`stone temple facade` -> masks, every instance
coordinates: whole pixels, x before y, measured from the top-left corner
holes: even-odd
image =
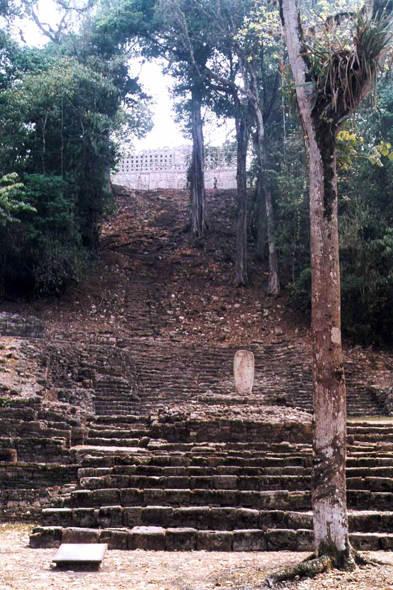
[[[191,156],[191,146],[182,146],[174,148],[150,149],[128,155],[121,160],[119,171],[112,177],[113,183],[139,190],[170,189],[185,189],[187,185],[187,170]],[[205,162],[205,186],[209,189],[217,188],[228,189],[236,187],[236,168],[234,157],[225,158],[219,148],[212,148],[207,151]]]

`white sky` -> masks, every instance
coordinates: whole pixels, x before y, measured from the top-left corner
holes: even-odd
[[[154,126],[151,132],[143,139],[134,141],[136,150],[152,148],[173,147],[191,143],[184,138],[179,127],[174,121],[171,110],[171,100],[168,88],[171,84],[171,77],[163,75],[159,63],[152,62],[143,64],[142,68],[138,64],[136,69],[131,72],[133,76],[140,74],[139,79],[146,93],[150,95],[156,103],[153,107],[154,115]],[[231,121],[219,128],[215,126],[206,126],[204,132],[206,144],[218,145],[224,142],[228,135],[234,127]],[[19,22],[16,27],[22,29],[24,38],[27,44],[39,46],[45,44],[46,40],[33,22]],[[48,22],[54,27],[59,19],[59,15],[52,0],[39,0],[39,13],[40,21]]]

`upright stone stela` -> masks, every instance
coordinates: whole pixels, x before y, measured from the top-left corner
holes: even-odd
[[[236,389],[239,394],[251,394],[254,380],[254,368],[255,364],[254,355],[251,351],[244,350],[240,350],[236,352],[234,359],[234,376]]]

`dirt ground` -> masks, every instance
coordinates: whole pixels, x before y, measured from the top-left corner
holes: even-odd
[[[258,590],[267,575],[282,568],[297,563],[308,554],[286,552],[226,553],[186,552],[179,553],[132,551],[108,551],[100,571],[76,571],[53,568],[51,562],[56,553],[56,549],[28,549],[29,526],[0,524],[0,590],[62,590],[75,588],[81,590]],[[393,552],[366,553],[386,562],[386,566],[364,567],[353,573],[331,572],[317,576],[313,580],[301,579],[275,587],[296,590],[393,590]]]

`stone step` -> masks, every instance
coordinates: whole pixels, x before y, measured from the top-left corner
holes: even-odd
[[[393,432],[385,431],[386,432],[376,433],[361,434],[351,435],[353,434],[348,435],[348,445],[355,444],[359,444],[364,442],[367,443],[372,443],[381,444],[390,442],[391,444],[393,441]]]
[[[125,507],[154,505],[173,506],[197,506],[202,505],[253,508],[259,510],[267,509],[288,510],[310,510],[311,502],[310,492],[306,491],[271,490],[267,491],[244,491],[220,489],[177,489],[147,488],[143,489],[135,488],[103,488],[91,490],[78,490],[71,493],[71,499],[69,507],[76,508],[86,508],[117,505]],[[365,493],[361,491],[355,492],[359,494]],[[357,498],[359,504],[361,499]]]
[[[175,528],[190,527],[202,530],[210,529],[219,530],[232,530],[248,528],[271,528],[312,529],[312,512],[306,512],[282,511],[278,510],[264,511],[246,508],[242,508],[199,506],[174,508],[167,506],[126,507],[118,506],[107,506],[99,508],[78,508],[74,509],[62,508],[50,508],[42,510],[42,521],[47,526],[66,526],[96,528],[111,528],[141,526],[159,526]],[[370,518],[370,525],[367,529],[367,523],[365,519],[366,532],[375,522]],[[382,520],[378,526],[383,527]],[[380,530],[388,530],[386,526]]]
[[[108,416],[98,416],[94,418],[94,423],[96,426],[101,425],[113,425],[115,424],[119,426],[122,424],[126,424],[127,425],[137,423],[146,423],[149,421],[149,417],[144,417],[137,413],[135,414],[127,414]]]
[[[117,464],[116,473],[134,475],[136,466],[144,464],[145,465],[160,467],[202,467],[215,468],[222,467],[243,469],[248,468],[280,468],[299,467],[310,468],[312,461],[311,453],[297,454],[272,455],[255,453],[248,451],[217,452],[214,448],[205,448],[185,446],[186,450],[169,453],[157,451],[152,455],[150,443],[148,449],[134,448],[134,456],[129,447],[122,448],[82,446],[73,449],[81,455],[85,455],[82,461],[82,467],[107,467],[109,459],[112,466]],[[127,458],[121,456],[122,451]],[[97,456],[92,456],[93,451]]]
[[[356,477],[362,477],[360,478],[369,477],[380,477],[393,478],[393,463],[391,466],[379,467],[347,467],[346,472],[347,478]]]
[[[369,510],[369,509],[381,511],[387,511],[391,509],[393,505],[393,496],[392,492],[385,492],[369,490],[355,489],[347,489],[347,503],[349,508],[355,510]]]
[[[367,476],[365,477],[347,477],[347,488],[353,490],[366,490],[380,492],[393,492],[393,481],[392,477],[385,477]]]
[[[42,511],[42,521],[45,526],[66,526],[88,528],[112,528],[140,526],[158,526],[174,528],[191,527],[200,530],[230,530],[254,528],[268,529],[273,528],[313,530],[313,519],[311,510],[303,512],[275,510],[259,510],[242,508],[199,506],[174,508],[166,506],[127,507],[117,506],[106,506],[98,508],[47,508]],[[361,511],[348,511],[349,532],[391,532],[393,523],[393,512]]]
[[[18,460],[23,462],[34,463],[39,459],[48,463],[68,463],[72,461],[72,454],[69,446],[70,440],[62,437],[54,437],[50,438],[42,437],[29,436],[27,437],[0,437],[0,448],[11,448],[16,450],[18,455]]]
[[[95,437],[89,434],[86,440],[85,444],[87,445],[108,447],[109,446],[114,447],[112,446],[124,447],[128,446],[132,447],[136,447],[140,446],[140,438],[133,438],[129,437],[123,438],[112,438]]]
[[[132,550],[138,549],[149,550],[183,551],[188,550],[223,551],[311,551],[313,547],[313,531],[306,529],[246,529],[231,531],[199,530],[192,528],[169,528],[149,526],[137,526],[130,528],[112,528],[96,529],[54,526],[55,527],[35,527],[30,538],[30,548],[50,548],[57,547],[63,543],[107,543],[109,549]],[[355,549],[368,550],[391,550],[393,546],[393,535],[386,533],[365,533],[350,533],[350,540]]]
[[[359,434],[374,434],[389,433],[393,433],[393,422],[382,422],[374,424],[372,423],[365,423],[357,422],[359,423],[348,422],[347,427],[347,432],[354,435]]]
[[[114,426],[109,427],[109,425],[103,424],[99,424],[89,427],[89,434],[93,436],[100,436],[108,438],[115,437],[122,437],[126,438],[131,434],[134,436],[145,436],[149,431],[148,426],[144,423],[136,422],[132,424],[118,424]]]
[[[183,476],[179,475],[171,476],[119,475],[108,475],[97,477],[85,477],[80,479],[80,488],[89,490],[109,488],[134,488],[143,489],[150,488],[202,490],[200,489],[251,491],[281,490],[285,489],[289,491],[311,489],[311,475],[275,475],[253,476],[231,475],[226,475]],[[387,484],[381,482],[381,491],[387,491]],[[369,489],[365,486],[358,487],[351,486],[355,489]],[[374,481],[374,490],[377,485]]]
[[[391,468],[393,465],[393,456],[389,457],[383,457],[377,458],[364,456],[356,458],[349,456],[347,460],[347,469],[367,469],[365,470],[376,468]]]
[[[47,463],[27,463],[19,462],[14,464],[0,464],[0,489],[8,490],[23,489],[44,489],[50,487],[63,485],[67,483],[75,482],[77,478],[78,465]]]
[[[280,467],[243,467],[240,474],[237,466],[163,466],[148,464],[137,464],[133,465],[116,465],[113,467],[100,467],[80,468],[78,471],[79,480],[83,478],[96,478],[105,475],[126,475],[135,476],[135,475],[164,477],[175,476],[191,477],[224,475],[256,477],[261,476],[311,475],[311,468],[300,466],[288,466],[284,465]]]

